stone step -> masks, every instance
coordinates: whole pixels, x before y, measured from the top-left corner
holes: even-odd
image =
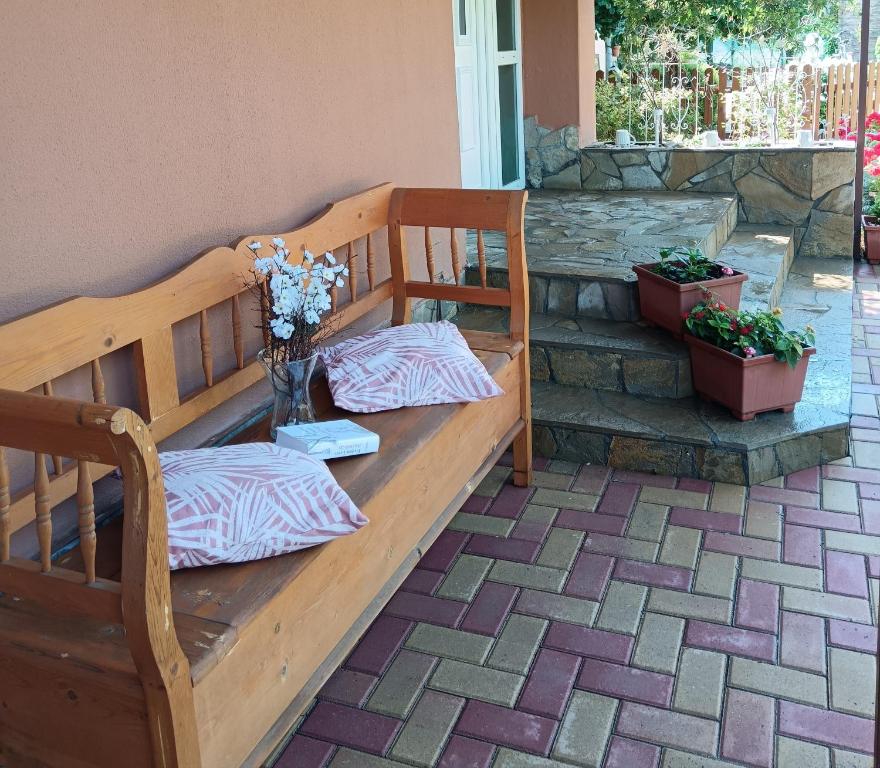
[[[734,196],[668,192],[604,193],[533,190],[526,211],[526,235],[532,310],[561,316],[626,321],[639,320],[639,314],[633,265],[657,260],[660,248],[669,246],[698,247],[711,258],[716,257],[736,226],[737,202]],[[504,240],[500,233],[485,232],[489,285],[501,287],[507,286],[507,259]],[[469,232],[467,284],[479,284],[475,233]]]
[[[605,464],[619,468],[739,483],[753,484],[848,455],[851,365],[851,265],[841,260],[802,258],[793,260],[779,303],[787,326],[793,328],[811,324],[815,327],[817,352],[810,361],[802,400],[789,415],[777,412],[758,415],[753,422],[736,422],[725,408],[693,398],[658,398],[637,394],[571,387],[554,382],[533,381],[532,391],[535,449],[538,454],[569,460]]]
[[[530,318],[530,345],[532,380],[611,391],[675,398],[693,395],[689,355],[686,345],[675,340],[666,332],[637,323],[581,318],[575,319],[537,313]],[[462,328],[490,331],[507,331],[507,311],[478,307],[462,307],[454,321]]]
[[[794,231],[792,227],[740,223],[718,253],[718,259],[749,275],[749,279],[744,283],[740,307],[743,309],[756,310],[776,307],[780,302],[783,289],[795,255]]]
[[[574,387],[532,380],[534,446],[536,454],[558,459],[607,465],[615,468],[699,478],[738,484],[754,484],[848,455],[848,416],[813,402],[801,402],[792,414],[773,413],[761,414],[752,422],[736,422],[725,408],[693,398],[668,399]]]

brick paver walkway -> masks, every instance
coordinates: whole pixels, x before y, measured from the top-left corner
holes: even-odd
[[[496,467],[427,554],[321,693],[278,762],[279,768],[314,767],[560,768],[571,765],[610,768],[721,768],[741,765],[786,768],[869,768],[872,748],[878,587],[880,580],[880,272],[860,268],[855,301],[853,459],[810,469],[752,488],[541,461],[532,490],[509,485],[507,467]]]

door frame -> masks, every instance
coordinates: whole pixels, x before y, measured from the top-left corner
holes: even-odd
[[[468,10],[472,10],[476,49],[476,73],[478,89],[478,108],[481,148],[481,178],[483,188],[521,189],[525,187],[525,155],[523,127],[522,27],[521,18],[521,5],[519,0],[511,0],[514,10],[515,51],[498,52],[497,47],[497,12],[496,0],[464,0]],[[502,185],[501,125],[499,81],[498,69],[505,65],[514,65],[516,88],[517,178],[506,185]],[[457,35],[459,0],[452,0],[453,18],[453,34]]]

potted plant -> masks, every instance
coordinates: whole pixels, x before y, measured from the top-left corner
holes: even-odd
[[[872,165],[868,172],[865,194],[866,194],[864,212],[862,216],[862,225],[864,233],[866,260],[872,264],[880,264],[880,165]]]
[[[716,296],[709,295],[686,315],[685,323],[688,333],[684,336],[690,351],[694,389],[705,399],[716,401],[728,407],[737,419],[744,421],[753,419],[757,413],[780,409],[789,413],[801,398],[809,359],[815,352],[813,330],[808,324],[804,330],[787,331],[781,321],[782,310],[751,312],[733,310]]]
[[[669,331],[677,338],[682,337],[682,317],[703,299],[703,289],[711,290],[728,306],[735,309],[739,306],[742,283],[747,279],[747,275],[708,258],[697,248],[664,248],[660,250],[661,261],[654,263],[649,263],[633,266],[638,278],[640,312],[645,319]]]

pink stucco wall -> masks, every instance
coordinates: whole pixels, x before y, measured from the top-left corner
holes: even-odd
[[[143,286],[193,257],[198,251],[248,232],[284,230],[312,216],[325,202],[386,180],[405,185],[458,185],[460,180],[450,0],[186,0],[87,0],[78,3],[49,0],[7,0],[0,29],[0,70],[4,73],[0,99],[0,267],[0,321],[76,294],[109,295]]]
[[[593,0],[522,0],[524,114],[537,116],[540,125],[552,128],[574,125],[579,126],[582,143],[595,139],[595,101],[594,94],[595,76],[593,59],[594,21]]]

